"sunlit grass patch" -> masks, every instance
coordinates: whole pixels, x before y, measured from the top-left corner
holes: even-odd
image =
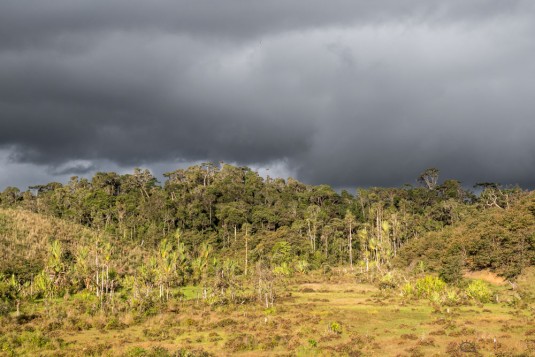
[[[496,339],[502,351],[523,352],[535,329],[533,313],[529,310],[493,303],[446,306],[437,305],[425,299],[405,301],[395,292],[383,293],[366,284],[321,282],[294,284],[291,288],[291,298],[276,299],[274,306],[266,308],[262,303],[211,305],[202,300],[202,288],[189,286],[180,288],[184,295],[167,303],[159,313],[147,315],[124,311],[113,314],[86,308],[95,304],[94,295],[83,293],[61,299],[55,298],[48,301],[49,318],[43,307],[43,302],[28,304],[25,314],[35,311],[36,317],[18,322],[13,316],[4,319],[2,324],[34,332],[36,339],[27,339],[22,343],[3,326],[1,332],[9,332],[1,340],[8,352],[23,353],[31,347],[46,354],[61,351],[68,355],[153,355],[157,352],[173,354],[179,351],[200,351],[205,354],[266,356],[275,354],[310,355],[444,355],[448,349],[455,351],[463,340],[476,341],[481,353],[492,353]],[[52,315],[66,315],[59,325],[55,326]]]

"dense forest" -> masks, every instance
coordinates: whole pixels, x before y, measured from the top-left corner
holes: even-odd
[[[75,294],[90,294],[95,309],[115,313],[123,311],[153,312],[169,301],[186,298],[188,287],[199,287],[196,297],[212,305],[253,302],[270,307],[283,293],[287,277],[315,271],[324,275],[341,268],[357,280],[375,283],[382,288],[397,288],[414,276],[426,275],[427,283],[463,287],[465,272],[487,270],[514,284],[517,277],[535,262],[535,193],[514,186],[506,187],[496,183],[479,183],[475,194],[453,178],[440,182],[438,169],[428,169],[415,177],[417,184],[394,188],[358,188],[354,195],[346,191],[338,192],[326,185],[306,185],[294,179],[264,178],[250,168],[208,163],[166,173],[163,185],[147,170],[137,169],[131,174],[120,175],[112,172],[99,172],[90,179],[75,177],[65,184],[55,182],[33,186],[23,192],[11,186],[0,193],[0,243],[2,254],[0,264],[0,314],[20,314],[21,307],[32,301],[42,301],[47,310],[54,299]]]
[[[205,164],[167,173],[163,186],[148,170],[136,169],[133,174],[97,173],[91,180],[74,177],[65,185],[55,182],[30,187],[25,193],[14,187],[7,187],[0,195],[0,206],[21,209],[80,224],[105,235],[115,247],[121,244],[157,248],[164,243],[192,257],[199,257],[201,248],[213,250],[219,258],[229,258],[244,272],[258,261],[271,264],[291,263],[316,269],[324,265],[348,265],[353,269],[390,268],[394,264],[410,264],[422,259],[437,271],[444,268],[440,260],[449,260],[451,256],[459,268],[474,269],[489,268],[508,277],[515,277],[523,267],[533,263],[533,216],[535,208],[532,194],[517,187],[505,188],[493,183],[483,183],[478,196],[462,187],[459,181],[449,179],[439,184],[438,169],[428,169],[417,178],[421,185],[414,187],[357,189],[355,197],[346,191],[338,193],[327,185],[310,186],[293,179],[263,178],[249,168],[224,165]],[[24,272],[24,279],[44,268],[34,265],[31,271]],[[432,249],[441,250],[441,257],[437,257]],[[69,259],[74,260],[74,252],[69,252]],[[5,275],[15,271],[4,270]]]

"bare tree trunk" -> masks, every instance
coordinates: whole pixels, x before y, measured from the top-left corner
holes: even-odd
[[[359,193],[359,200],[363,216],[364,220],[366,220],[366,213],[364,207],[364,203],[362,197],[361,193],[360,195]]]
[[[100,288],[99,281],[99,273],[98,268],[97,266],[96,275],[96,296],[98,297],[100,296],[99,291],[99,286]]]
[[[369,252],[367,243],[365,243],[365,251],[366,255],[365,259],[366,265],[366,271],[368,274],[369,270],[369,257],[370,253]]]
[[[248,270],[248,233],[247,228],[246,226],[245,237],[245,276],[247,276]]]
[[[109,266],[110,265],[106,264],[106,293],[109,293]]]
[[[328,234],[326,234],[325,237],[325,257],[328,258],[328,247],[329,247],[328,243],[329,241]]]
[[[312,250],[314,248],[313,243],[312,233],[311,231],[310,222],[311,221],[307,220],[308,228],[308,234]]]
[[[313,252],[317,251],[316,250],[316,241],[317,231],[316,224],[314,221],[313,228]]]
[[[352,271],[353,269],[353,264],[352,247],[352,225],[350,221],[349,228],[349,251],[350,265]]]

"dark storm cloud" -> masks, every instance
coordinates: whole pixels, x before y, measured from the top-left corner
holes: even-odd
[[[204,36],[227,37],[232,40],[281,33],[287,31],[336,25],[367,24],[389,21],[415,21],[452,22],[476,19],[480,20],[506,15],[512,11],[524,8],[529,1],[511,0],[507,1],[495,0],[452,0],[447,3],[440,1],[408,0],[401,2],[397,0],[358,1],[352,0],[332,0],[327,3],[322,0],[303,0],[291,1],[283,0],[259,1],[227,0],[223,1],[201,0],[178,1],[174,0],[155,0],[148,2],[144,0],[94,0],[89,2],[84,0],[59,0],[43,2],[7,0],[1,5],[0,24],[0,39],[3,44],[17,47],[21,45],[40,45],[45,37],[50,39],[70,33],[101,34],[116,30],[136,31],[176,32]]]
[[[45,167],[51,178],[102,170],[102,160],[126,167],[139,165],[156,166],[172,162],[227,161],[260,167],[285,163],[287,171],[310,183],[327,183],[342,187],[411,183],[424,168],[437,165],[445,175],[470,183],[485,180],[534,185],[535,167],[535,123],[533,119],[535,84],[534,5],[529,1],[351,1],[347,0],[267,1],[81,1],[68,0],[43,2],[7,1],[0,3],[0,149],[10,155],[2,160],[28,175],[28,166]],[[8,183],[6,173],[0,183]]]
[[[126,164],[178,157],[193,159],[211,157],[246,162],[249,153],[242,149],[254,146],[255,160],[271,160],[306,146],[306,133],[312,129],[304,127],[297,121],[286,122],[284,118],[296,111],[298,104],[289,102],[286,107],[277,101],[255,97],[253,83],[232,83],[239,79],[239,73],[228,78],[227,70],[240,70],[240,68],[225,68],[219,56],[227,56],[222,49],[204,48],[198,51],[203,54],[185,54],[194,47],[204,47],[176,37],[144,41],[124,34],[102,41],[101,47],[88,54],[56,57],[44,54],[37,60],[33,52],[7,56],[1,70],[2,88],[0,92],[5,101],[0,104],[5,129],[0,134],[0,142],[17,147],[17,159],[22,161],[60,163],[71,158],[94,159],[104,157]],[[196,61],[203,55],[208,63],[199,65]],[[268,85],[271,80],[258,78]],[[139,49],[140,42],[147,48]]]

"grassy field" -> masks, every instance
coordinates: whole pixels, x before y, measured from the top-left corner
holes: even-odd
[[[356,283],[350,274],[330,279],[317,275],[295,277],[280,293],[272,308],[255,303],[217,306],[211,306],[197,299],[198,293],[194,288],[184,288],[186,299],[169,301],[164,312],[148,315],[103,313],[88,310],[92,296],[77,295],[50,302],[45,307],[41,304],[23,306],[20,318],[13,315],[1,319],[0,341],[1,355],[27,355],[60,356],[83,355],[166,356],[170,355],[197,356],[207,355],[282,356],[344,355],[350,356],[449,356],[498,355],[504,356],[535,355],[535,312],[530,306],[514,307],[504,303],[475,304],[450,307],[433,305],[427,300],[402,300],[397,291],[383,292],[371,285]]]

